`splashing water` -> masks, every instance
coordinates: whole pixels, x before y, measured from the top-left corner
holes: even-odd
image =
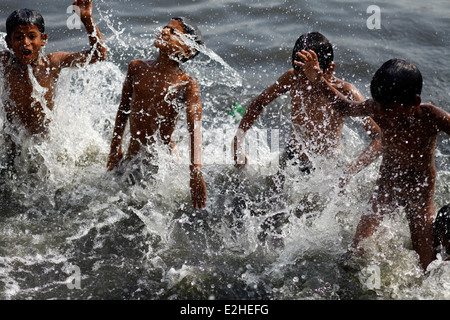
[[[52,119],[49,139],[39,144],[24,141],[21,154],[14,162],[14,171],[2,170],[1,182],[0,247],[0,299],[326,299],[356,299],[449,298],[448,264],[435,260],[428,277],[418,268],[418,258],[411,248],[408,230],[403,213],[385,220],[375,242],[368,244],[369,258],[353,261],[345,258],[360,216],[364,211],[374,185],[378,164],[374,163],[350,182],[346,195],[340,195],[336,187],[340,172],[333,163],[314,158],[317,169],[309,175],[303,175],[289,166],[283,191],[277,194],[271,190],[284,140],[274,146],[266,129],[255,126],[247,136],[248,145],[257,147],[246,170],[240,171],[233,167],[229,146],[237,128],[236,119],[228,114],[245,82],[241,75],[210,49],[203,47],[199,56],[183,66],[197,78],[202,88],[203,114],[203,168],[208,190],[207,209],[195,211],[190,203],[188,162],[189,148],[186,125],[182,115],[174,136],[180,152],[181,164],[176,164],[163,146],[156,146],[159,170],[148,179],[131,183],[106,170],[106,161],[125,74],[115,62],[104,62],[81,69],[63,70],[58,85],[54,111],[49,111]],[[115,26],[107,12],[100,13],[113,33],[113,39],[121,39],[118,45],[139,57],[156,55],[154,47],[143,40],[138,47],[126,44],[127,34]],[[367,142],[351,122],[344,129],[343,161],[351,162]],[[286,120],[288,98],[283,97],[273,103],[284,115],[279,117],[279,129],[290,125]],[[72,266],[79,267],[80,288],[70,288]],[[245,104],[251,97],[242,96],[241,104]],[[0,112],[0,122],[5,124],[5,116]],[[1,137],[0,143],[3,148],[6,142]]]

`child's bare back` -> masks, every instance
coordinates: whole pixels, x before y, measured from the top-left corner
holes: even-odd
[[[445,117],[441,110],[430,104],[420,104],[411,109],[411,113],[406,115],[403,109],[397,115],[395,109],[391,111],[375,110],[374,118],[382,129],[383,159],[384,165],[388,166],[394,171],[396,167],[412,171],[425,171],[434,170],[434,153],[437,136],[440,130],[439,119]]]
[[[424,268],[433,260],[435,254],[432,241],[432,223],[435,211],[434,206],[434,194],[436,178],[436,170],[434,155],[438,133],[442,131],[450,133],[450,116],[442,110],[432,105],[424,104],[418,104],[411,108],[409,112],[405,112],[405,106],[396,106],[391,110],[387,111],[378,104],[375,104],[373,118],[381,128],[382,136],[382,160],[379,171],[379,176],[377,182],[377,188],[372,201],[375,210],[382,214],[393,211],[402,206],[406,212],[410,227],[413,246],[419,255],[421,263]],[[366,223],[372,219],[363,217],[356,233],[354,247],[358,244],[360,240],[366,238],[372,234],[377,223]]]
[[[382,157],[377,185],[371,201],[373,212],[363,215],[356,231],[353,247],[358,249],[361,241],[370,237],[377,229],[383,216],[400,208],[404,208],[409,224],[413,248],[418,253],[421,265],[425,269],[434,258],[436,253],[433,242],[432,222],[435,214],[434,203],[434,195],[436,176],[436,168],[434,158],[436,143],[439,132],[450,134],[450,114],[436,106],[421,103],[422,77],[418,68],[402,59],[392,59],[384,63],[376,72],[371,82],[372,99],[359,103],[353,103],[345,99],[337,90],[333,90],[324,78],[317,63],[317,55],[312,51],[304,51],[299,55],[307,62],[297,64],[303,67],[309,79],[325,93],[332,100],[337,111],[347,116],[371,116],[381,129]]]

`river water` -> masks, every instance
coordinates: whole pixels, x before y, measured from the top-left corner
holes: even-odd
[[[289,68],[292,46],[301,34],[311,31],[321,31],[334,45],[337,76],[354,83],[367,98],[371,76],[384,61],[394,57],[405,58],[418,66],[424,77],[423,99],[449,111],[450,54],[447,49],[450,37],[450,3],[446,1],[324,1],[264,0],[228,1],[194,1],[94,0],[94,16],[109,48],[109,60],[83,69],[65,70],[60,79],[49,140],[39,144],[24,140],[21,155],[15,160],[14,171],[4,169],[1,177],[0,240],[0,299],[149,299],[153,300],[218,299],[256,300],[335,299],[450,299],[450,264],[437,259],[425,272],[418,267],[418,257],[412,249],[406,219],[401,212],[385,219],[376,240],[367,245],[369,254],[361,259],[348,259],[346,254],[361,214],[365,211],[377,176],[379,160],[353,178],[343,196],[335,188],[341,171],[331,163],[321,163],[313,173],[305,176],[290,171],[282,193],[271,193],[270,178],[275,172],[289,132],[289,96],[283,96],[268,106],[248,135],[251,163],[244,171],[233,168],[230,146],[241,115],[232,109],[237,104],[246,107],[251,100]],[[198,25],[204,35],[207,49],[184,67],[198,79],[201,86],[203,107],[203,168],[208,191],[207,208],[200,211],[191,208],[188,183],[188,144],[185,115],[181,115],[175,134],[181,161],[176,164],[162,147],[157,147],[160,168],[152,177],[135,184],[106,171],[106,161],[127,64],[133,59],[149,59],[158,55],[152,43],[156,33],[173,16],[187,16]],[[49,41],[45,52],[81,50],[89,46],[84,29],[69,29],[67,8],[71,3],[58,0],[2,0],[0,4],[1,33],[4,38],[4,21],[12,10],[25,7],[37,9],[44,15]],[[450,177],[450,138],[444,134],[439,137],[436,153],[438,172],[435,200],[437,210],[449,201]],[[349,119],[343,132],[343,162],[352,161],[369,141],[356,119]],[[366,11],[372,4],[380,8],[379,29],[370,28],[374,11]],[[1,126],[5,127],[5,116],[0,114]],[[0,136],[0,146],[5,149],[5,140]]]

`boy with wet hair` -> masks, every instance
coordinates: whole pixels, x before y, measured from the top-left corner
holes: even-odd
[[[129,165],[130,161],[139,155],[151,159],[155,156],[148,151],[158,140],[167,146],[171,152],[175,154],[175,143],[172,138],[181,111],[186,111],[188,131],[190,136],[190,187],[193,206],[198,209],[204,209],[206,200],[206,186],[202,175],[201,156],[201,126],[202,104],[199,86],[196,80],[181,69],[180,63],[191,59],[198,54],[197,46],[203,44],[203,38],[199,29],[185,18],[176,18],[171,19],[158,35],[154,43],[155,47],[159,49],[159,56],[154,60],[134,60],[129,65],[116,118],[109,157],[107,164],[108,170],[112,170],[118,167],[120,162],[124,160],[123,165]],[[130,138],[127,156],[123,159],[122,145],[126,126],[129,119]],[[195,45],[189,41],[194,40]]]
[[[7,34],[5,38],[9,50],[0,51],[0,69],[3,74],[5,86],[8,97],[4,103],[7,120],[12,125],[12,129],[21,132],[23,127],[27,135],[34,136],[47,136],[49,120],[46,114],[47,110],[53,110],[56,84],[62,68],[80,66],[89,63],[105,60],[107,56],[107,49],[103,42],[102,36],[96,25],[92,15],[92,0],[77,0],[73,3],[79,8],[80,18],[84,25],[89,36],[90,50],[75,53],[57,52],[45,55],[40,50],[46,45],[47,39],[44,20],[41,14],[34,10],[26,9],[17,10],[11,13],[6,22]]]
[[[187,61],[192,59],[198,55],[200,51],[198,50],[199,46],[203,46],[204,44],[204,40],[203,36],[198,28],[195,24],[191,22],[191,20],[185,17],[173,17],[172,19],[182,22],[184,34],[187,35],[188,39],[189,39],[194,42],[192,47],[191,49],[194,53],[184,57],[183,58],[182,63],[187,62]]]
[[[421,266],[425,269],[434,258],[436,254],[432,224],[434,215],[434,195],[436,176],[436,168],[434,159],[437,137],[440,132],[450,133],[450,114],[434,105],[421,103],[422,77],[417,67],[402,59],[392,59],[384,63],[374,74],[370,87],[372,98],[363,102],[353,102],[348,100],[328,83],[319,67],[317,55],[312,51],[302,51],[298,56],[305,62],[297,62],[298,66],[303,68],[307,77],[315,87],[323,92],[333,103],[333,107],[344,116],[371,116],[380,127],[382,143],[382,160],[376,185],[371,201],[372,211],[362,216],[357,228],[352,247],[358,251],[361,249],[360,242],[371,237],[377,229],[383,217],[399,208],[404,208],[409,224],[413,249],[418,253]]]
[[[27,9],[19,9],[12,12],[8,17],[6,21],[6,26],[7,36],[10,38],[16,27],[23,25],[35,25],[41,33],[43,35],[45,32],[45,22],[41,14],[35,10]]]
[[[295,61],[301,61],[300,57],[296,54],[302,50],[313,50],[317,55],[320,68],[324,71],[328,69],[333,63],[334,59],[334,53],[333,46],[325,36],[318,32],[311,32],[302,35],[297,39],[292,52],[292,65],[294,69],[301,72],[303,70],[296,65]]]
[[[338,149],[341,144],[341,138],[343,127],[347,117],[341,115],[332,108],[328,97],[319,90],[313,88],[301,68],[295,64],[300,59],[297,55],[298,50],[307,50],[314,48],[319,54],[320,67],[325,77],[332,85],[349,99],[357,101],[365,100],[359,91],[353,85],[338,78],[334,75],[335,67],[333,60],[333,47],[326,37],[317,32],[312,32],[301,35],[296,42],[292,54],[292,68],[287,71],[273,84],[268,87],[258,96],[251,101],[240,123],[233,141],[233,153],[236,167],[241,168],[247,164],[248,160],[243,150],[242,144],[246,133],[253,125],[264,108],[274,100],[285,93],[290,92],[292,109],[291,113],[292,133],[284,154],[281,160],[281,170],[288,159],[299,165],[300,171],[309,172],[312,168],[310,158],[319,155],[333,160],[338,157]],[[368,118],[363,120],[363,126],[373,140],[355,162],[346,168],[344,172],[349,175],[358,172],[378,157],[380,142],[378,137],[379,129],[372,119]],[[279,173],[275,180],[277,190],[282,187],[284,176]],[[346,183],[344,178],[341,183]]]

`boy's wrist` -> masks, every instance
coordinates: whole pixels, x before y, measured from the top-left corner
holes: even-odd
[[[92,14],[88,15],[81,15],[80,18],[81,21],[84,25],[89,24],[93,24],[94,22]]]
[[[201,176],[202,174],[201,166],[191,165],[189,166],[190,170],[190,174],[191,178],[194,178],[198,176]]]
[[[309,75],[308,79],[312,84],[316,85],[320,83],[325,83],[326,81],[326,80],[322,72],[320,71],[314,70],[312,74],[310,75]]]

